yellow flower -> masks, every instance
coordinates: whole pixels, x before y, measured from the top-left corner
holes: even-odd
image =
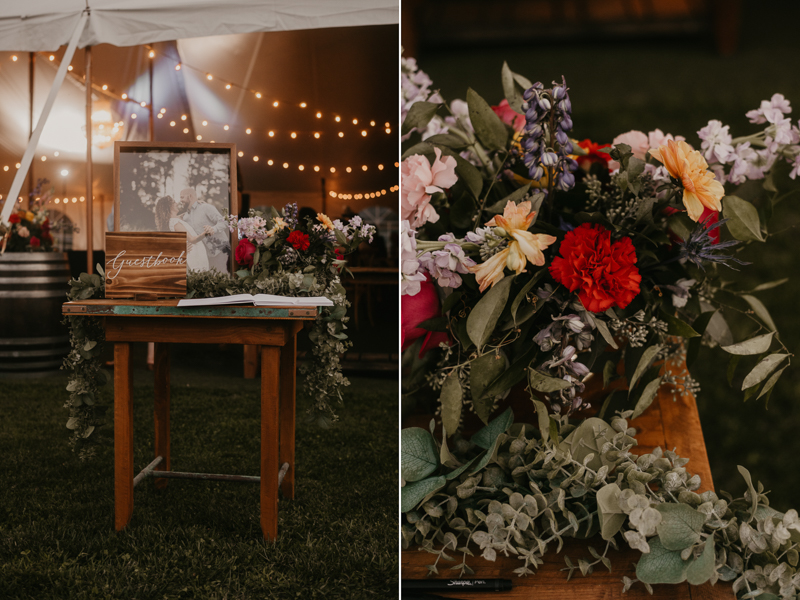
[[[695,150],[686,142],[669,140],[666,145],[649,151],[652,156],[663,164],[670,175],[681,182],[684,188],[683,201],[689,216],[695,223],[699,220],[705,207],[718,212],[722,209],[720,200],[724,195],[724,187],[715,177],[714,173],[708,170],[708,164],[700,152]]]
[[[30,211],[27,211],[25,214],[25,219],[32,222],[34,221],[35,217],[34,213]]]
[[[274,225],[273,229],[278,230],[284,229],[288,226],[284,219],[281,217],[275,217],[273,220]]]
[[[534,234],[527,231],[534,219],[536,213],[531,211],[531,203],[528,201],[517,204],[512,201],[507,203],[503,215],[497,215],[487,222],[485,226],[493,226],[502,229],[510,240],[508,247],[493,256],[487,261],[470,268],[471,272],[475,273],[481,292],[504,278],[504,268],[507,267],[517,274],[523,273],[528,262],[541,267],[545,262],[543,250],[556,241],[554,236],[543,234]]]
[[[317,220],[321,222],[328,230],[333,230],[334,228],[332,221],[329,217],[322,213],[317,213]]]

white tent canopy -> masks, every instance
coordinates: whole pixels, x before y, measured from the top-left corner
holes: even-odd
[[[0,50],[33,51],[54,50],[67,43],[67,48],[51,90],[24,154],[0,216],[0,222],[6,223],[30,165],[47,119],[76,48],[104,43],[120,46],[127,46],[213,35],[368,25],[388,25],[399,23],[399,0],[64,0],[3,0],[0,4]],[[91,212],[91,193],[87,193],[87,210]]]
[[[68,43],[84,11],[88,10],[88,19],[78,41],[78,47],[106,43],[118,46],[127,46],[213,35],[368,25],[395,24],[399,22],[399,0],[3,0],[0,4],[0,50],[27,51],[51,51]]]

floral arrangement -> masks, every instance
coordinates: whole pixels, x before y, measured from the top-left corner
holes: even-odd
[[[696,393],[700,387],[688,370],[664,370],[664,361],[680,360],[691,366],[701,344],[718,347],[729,357],[728,378],[749,397],[767,399],[792,358],[757,293],[780,285],[785,279],[742,290],[729,274],[748,265],[739,254],[746,245],[767,241],[773,205],[800,187],[800,129],[789,117],[791,104],[778,93],[746,116],[764,128],[755,134],[733,139],[727,126],[713,120],[699,132],[700,148],[695,150],[683,137],[657,131],[623,133],[608,144],[574,139],[570,91],[564,79],[545,88],[504,66],[501,76],[506,99],[493,107],[470,88],[464,101],[445,102],[413,60],[403,59],[403,152],[401,170],[401,274],[404,395],[411,399],[433,392],[444,431],[442,441],[403,443],[404,537],[432,550],[434,540],[447,550],[477,542],[490,559],[500,537],[527,558],[521,574],[528,574],[550,542],[562,535],[578,535],[578,528],[566,510],[561,492],[582,481],[588,514],[614,481],[623,493],[622,477],[633,463],[643,472],[637,507],[648,513],[647,527],[631,516],[626,541],[646,556],[657,544],[657,504],[690,504],[692,509],[731,525],[726,506],[716,510],[717,499],[662,493],[670,487],[655,481],[681,465],[674,456],[630,459],[631,429],[590,418],[627,435],[608,446],[595,428],[596,462],[609,451],[614,458],[590,478],[559,441],[570,432],[569,417],[586,417],[588,379],[602,380],[604,389],[625,388],[622,415],[641,414],[665,385],[679,393]],[[468,412],[489,424],[513,387],[525,388],[533,401],[542,431],[540,440],[499,425],[490,444],[479,435],[464,443],[460,432]],[[529,517],[547,514],[542,527],[514,532],[507,504],[521,515],[516,493],[538,495],[537,484],[545,500]],[[728,564],[718,548],[713,556],[698,539],[676,550],[686,570],[692,559]],[[422,477],[405,466],[415,464],[417,449],[438,448],[434,468]],[[753,506],[743,523],[771,536],[776,524]],[[739,587],[753,584],[745,551]],[[715,579],[721,570],[704,568],[691,582]],[[628,517],[635,508],[622,502],[610,512]],[[461,533],[484,530],[487,536],[460,538]],[[598,416],[608,413],[611,397],[607,394]],[[510,441],[512,461],[500,445]],[[698,525],[697,534],[705,541],[708,533]],[[698,489],[694,481],[678,492]],[[638,577],[649,585],[659,577]],[[476,496],[462,491],[475,484]],[[780,573],[794,573],[795,562]],[[647,471],[658,461],[660,472]],[[455,444],[462,453],[448,454]]]
[[[241,238],[234,257],[241,268],[232,276],[214,271],[189,273],[187,280],[188,297],[202,298],[249,293],[263,293],[288,296],[326,296],[335,304],[321,309],[308,334],[312,343],[312,356],[301,365],[302,389],[312,401],[308,417],[324,427],[336,419],[332,404],[341,401],[341,388],[350,384],[342,374],[339,359],[351,344],[346,333],[348,300],[340,280],[342,271],[346,269],[346,257],[363,242],[371,242],[376,230],[357,216],[345,224],[319,213],[316,222],[299,223],[297,205],[288,203],[280,213],[272,207],[266,214],[251,211],[247,218],[228,217],[231,228],[239,231]],[[110,378],[100,365],[104,339],[103,328],[98,318],[82,316],[69,316],[71,351],[64,361],[64,368],[71,373],[67,389],[70,395],[64,407],[70,411],[67,427],[73,431],[71,442],[82,458],[92,457],[101,438],[95,430],[105,423],[105,407],[100,401],[101,390]],[[68,298],[72,300],[104,297],[103,268],[97,265],[99,275],[84,274],[72,282]]]
[[[53,251],[54,241],[51,232],[52,228],[47,212],[44,208],[53,190],[49,190],[39,196],[48,180],[44,179],[39,181],[31,196],[40,198],[32,202],[28,210],[19,210],[13,213],[9,217],[7,226],[0,224],[2,240],[0,244],[0,253],[11,252],[26,252]]]

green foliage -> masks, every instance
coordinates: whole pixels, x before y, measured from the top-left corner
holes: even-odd
[[[746,469],[740,468],[748,488],[743,497],[719,496],[712,491],[697,493],[701,479],[686,472],[687,459],[660,448],[639,456],[632,453],[635,431],[627,425],[632,411],[622,412],[608,423],[593,417],[574,429],[563,419],[548,418],[545,407],[536,401],[541,431],[527,431],[525,426],[512,426],[511,417],[504,417],[505,430],[498,434],[500,420],[490,423],[491,437],[480,431],[470,440],[453,437],[454,461],[469,461],[483,455],[478,467],[468,471],[440,465],[427,481],[437,482],[416,505],[404,504],[403,545],[416,544],[436,556],[432,570],[455,549],[462,555],[454,569],[462,574],[471,573],[466,560],[477,546],[487,560],[494,560],[499,553],[516,556],[521,562],[517,575],[532,574],[555,543],[559,550],[565,537],[585,537],[598,532],[612,545],[620,538],[643,554],[636,566],[637,579],[646,586],[663,583],[734,581],[734,591],[792,598],[800,589],[800,553],[800,519],[794,509],[782,514],[771,508],[760,484],[756,487]],[[587,576],[598,563],[612,568],[606,556],[590,548],[594,561],[565,559],[570,575],[577,569]],[[626,578],[625,590],[635,582]]]

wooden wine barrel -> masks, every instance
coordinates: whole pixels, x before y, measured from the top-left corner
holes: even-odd
[[[0,377],[37,377],[57,373],[64,357],[69,351],[69,341],[67,328],[61,324],[61,305],[66,299],[70,277],[68,260],[66,253],[48,252],[30,253],[7,253],[0,256]]]

